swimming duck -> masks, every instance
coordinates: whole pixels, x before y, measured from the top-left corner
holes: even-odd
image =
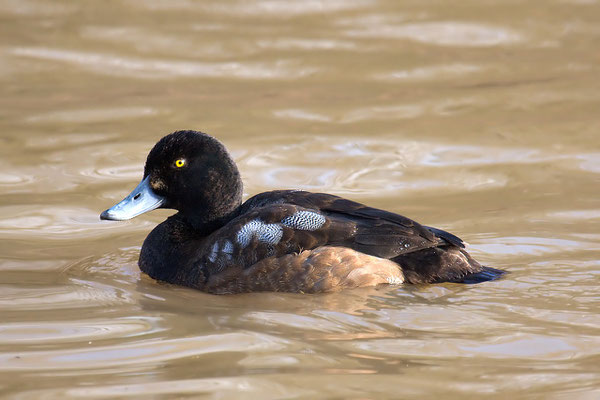
[[[210,135],[196,131],[186,130],[172,133],[159,140],[147,157],[142,181],[125,199],[101,213],[100,219],[126,220],[157,208],[169,208],[179,211],[154,228],[144,241],[139,258],[139,268],[155,280],[186,286],[215,294],[269,291],[314,293],[338,291],[342,289],[383,284],[456,282],[475,283],[497,278],[503,271],[481,265],[465,251],[463,241],[451,233],[422,225],[406,217],[329,194],[292,190],[278,190],[258,194],[242,203],[242,182],[237,166],[223,145]]]

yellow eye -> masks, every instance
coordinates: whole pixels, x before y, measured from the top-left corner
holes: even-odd
[[[180,168],[186,165],[186,160],[184,159],[177,159],[174,164],[177,168]]]

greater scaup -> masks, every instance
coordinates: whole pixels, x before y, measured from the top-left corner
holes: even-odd
[[[162,138],[148,154],[142,182],[122,201],[101,214],[101,219],[126,220],[157,208],[170,208],[179,211],[157,226],[144,241],[139,259],[139,268],[154,279],[195,288],[209,293],[222,294],[262,291],[301,292],[308,293],[329,292],[348,288],[381,284],[454,282],[475,283],[497,278],[503,271],[481,265],[464,250],[464,243],[460,238],[442,230],[422,225],[406,217],[329,194],[290,190],[278,190],[259,194],[242,203],[242,182],[237,166],[221,143],[205,133],[188,130],[175,132]]]

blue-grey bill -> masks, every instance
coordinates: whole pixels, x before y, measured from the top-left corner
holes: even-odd
[[[149,184],[149,175],[138,184],[138,185],[127,197],[117,204],[101,213],[100,219],[107,220],[127,220],[135,217],[143,213],[159,208],[165,201],[164,197],[156,195],[151,188]]]

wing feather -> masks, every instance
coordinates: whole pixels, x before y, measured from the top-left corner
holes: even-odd
[[[209,252],[213,256],[203,261],[218,272],[231,265],[240,266],[246,268],[263,259],[273,256],[277,257],[323,246],[336,246],[347,247],[369,255],[388,259],[429,248],[447,245],[462,246],[462,241],[455,236],[440,230],[423,226],[406,217],[328,194],[297,191],[277,191],[260,194],[250,199],[243,205],[239,216],[217,231],[213,233],[215,240],[210,237],[205,242],[207,248],[222,249],[225,244],[215,244],[216,239],[222,241],[225,237],[232,248],[223,258]],[[319,214],[308,223],[303,225],[297,218],[311,214]]]

